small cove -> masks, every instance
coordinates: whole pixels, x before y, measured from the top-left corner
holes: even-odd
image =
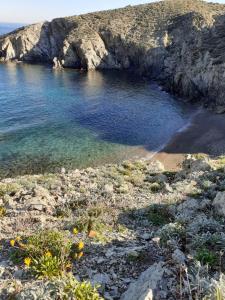
[[[187,124],[195,110],[190,104],[185,104],[162,91],[157,85],[128,73],[116,71],[98,71],[82,72],[74,70],[54,70],[49,66],[8,63],[0,65],[0,101],[1,105],[0,116],[0,168],[2,176],[10,176],[30,173],[53,172],[63,167],[70,169],[92,166],[145,156],[155,151],[161,147],[181,128]]]

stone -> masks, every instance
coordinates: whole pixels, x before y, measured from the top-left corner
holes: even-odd
[[[200,159],[196,159],[192,157],[191,158],[184,161],[183,165],[185,169],[187,169],[192,172],[207,171],[211,170],[212,168],[209,162],[209,159],[207,158]]]
[[[221,216],[225,217],[225,192],[218,192],[214,200],[213,201],[213,206],[217,214]]]
[[[92,277],[90,281],[91,281],[92,285],[99,285],[101,286],[101,290],[104,291],[105,289],[106,284],[109,284],[111,281],[109,275],[105,273],[98,273],[96,274]]]
[[[139,237],[143,238],[142,239],[146,240],[150,240],[152,236],[152,234],[146,233],[145,233]]]
[[[186,260],[185,254],[179,249],[177,249],[173,252],[172,257],[173,259],[177,264],[184,265]]]
[[[107,184],[104,186],[104,190],[106,194],[113,194],[114,190],[113,184]]]
[[[150,174],[160,173],[164,171],[165,171],[164,165],[159,161],[157,160],[153,160],[148,166],[149,175]]]
[[[122,295],[121,300],[153,300],[157,291],[160,287],[160,285],[163,279],[163,276],[165,272],[165,268],[162,262],[158,263],[156,263],[146,270],[146,271],[141,274],[137,281],[131,283],[127,291]]]

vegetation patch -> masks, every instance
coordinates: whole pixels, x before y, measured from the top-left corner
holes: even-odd
[[[151,184],[150,187],[151,192],[155,193],[159,192],[162,188],[162,185],[159,183],[155,182]]]
[[[4,206],[0,206],[0,218],[4,217],[6,214],[6,208]]]
[[[149,209],[147,215],[148,219],[152,224],[156,226],[161,226],[170,223],[174,219],[172,215],[169,211],[169,209],[167,205],[153,204]]]
[[[2,197],[6,195],[13,195],[21,189],[21,186],[19,184],[15,183],[0,183],[0,197]]]
[[[185,239],[186,241],[186,232],[184,227],[181,223],[175,222],[177,223],[170,223],[166,225],[159,231],[160,239],[160,243],[162,246],[166,246],[168,241],[170,240],[174,240],[179,245],[184,245],[186,244]]]
[[[78,244],[74,243],[68,236],[68,233],[64,232],[56,231],[49,231],[45,230],[31,236],[27,238],[22,238],[18,237],[14,240],[10,240],[11,250],[11,258],[15,263],[20,264],[23,262],[26,268],[30,270],[37,278],[49,278],[60,277],[71,269],[71,265],[72,259],[80,258],[78,254],[82,251],[84,245],[79,243]]]
[[[211,267],[215,266],[218,262],[218,257],[215,252],[210,251],[207,249],[200,249],[202,250],[198,250],[196,255],[195,258],[196,260],[200,261],[203,265],[207,265]]]

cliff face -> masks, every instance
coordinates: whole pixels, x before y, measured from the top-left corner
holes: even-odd
[[[202,99],[206,104],[215,105],[222,111],[225,104],[225,5],[207,3],[197,0],[166,0],[161,2],[114,10],[94,13],[78,16],[56,19],[52,21],[33,25],[23,28],[4,36],[0,37],[0,56],[2,61],[17,60],[31,62],[47,62],[59,67],[93,69],[111,68],[116,69],[130,69],[159,81],[170,91],[184,97],[191,99]]]

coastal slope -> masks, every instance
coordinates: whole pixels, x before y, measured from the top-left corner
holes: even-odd
[[[70,171],[62,170],[60,174],[28,175],[0,180],[0,300],[12,299],[21,300],[35,299],[46,300],[78,299],[103,300],[154,300],[224,299],[225,295],[225,181],[225,157],[214,159],[201,155],[188,155],[179,171],[175,172],[165,171],[163,164],[157,161],[127,161],[120,164]],[[99,296],[88,283],[97,284]]]
[[[166,0],[161,2],[135,6],[128,6],[121,9],[92,13],[84,15],[55,19],[51,22],[46,22],[32,25],[22,28],[7,35],[0,37],[0,60],[5,61],[18,60],[16,61],[50,63],[57,67],[84,69],[128,69],[156,80],[162,84],[168,91],[191,100],[202,100],[206,106],[216,106],[218,112],[223,112],[225,108],[225,91],[224,68],[225,56],[224,52],[225,46],[225,5],[208,3],[198,0]]]

